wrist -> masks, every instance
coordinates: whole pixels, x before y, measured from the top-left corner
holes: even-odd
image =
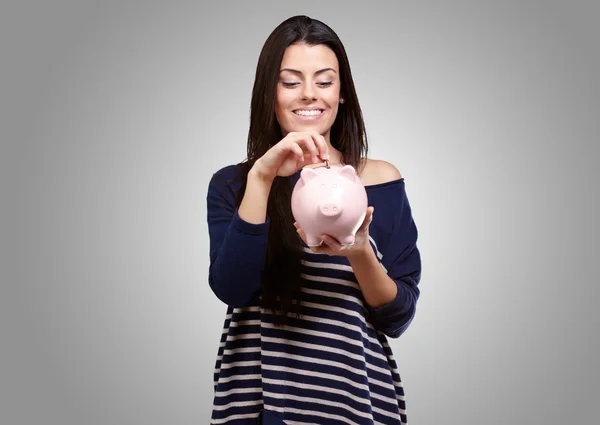
[[[351,264],[351,266],[358,266],[370,263],[374,261],[379,262],[376,258],[375,254],[370,244],[366,244],[363,248],[357,250],[348,256],[348,260]]]
[[[254,180],[256,182],[262,185],[271,186],[275,177],[273,177],[265,174],[261,169],[258,161],[257,160],[250,170],[248,174],[248,179]]]

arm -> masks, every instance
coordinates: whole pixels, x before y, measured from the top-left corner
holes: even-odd
[[[262,177],[253,169],[251,169],[248,174],[248,181],[244,197],[239,208],[239,215],[244,221],[255,224],[260,224],[265,222],[267,218],[266,215],[268,199],[273,181]]]
[[[316,132],[307,132],[299,133],[291,132],[255,162],[247,177],[247,186],[239,209],[235,208],[235,196],[224,181],[213,176],[210,183],[207,198],[208,221],[210,242],[210,254],[209,283],[213,291],[220,300],[231,306],[241,306],[249,304],[260,290],[262,285],[268,241],[268,232],[270,221],[266,214],[269,195],[275,176],[288,176],[294,173],[304,165],[304,157],[303,146],[312,156],[313,162],[317,162],[317,154],[328,157],[327,145],[323,136]]]
[[[252,301],[260,291],[264,272],[264,266],[268,239],[269,219],[266,215],[267,201],[271,185],[250,172],[244,197],[238,210],[235,205],[235,195],[222,177],[214,175],[209,184],[207,199],[207,218],[209,231],[210,249],[209,285],[217,297],[227,305],[235,307],[246,305]]]
[[[381,307],[390,303],[397,297],[398,289],[396,282],[389,277],[379,262],[373,249],[369,249],[349,258],[350,264],[357,279],[365,300],[369,307],[374,308]]]
[[[389,242],[382,252],[382,261],[380,265],[373,249],[365,251],[362,255],[356,256],[351,259],[351,264],[364,296],[371,319],[375,327],[391,338],[397,338],[404,333],[412,321],[416,311],[416,306],[420,293],[418,286],[421,278],[421,260],[419,251],[416,245],[418,233],[403,186],[401,196]]]

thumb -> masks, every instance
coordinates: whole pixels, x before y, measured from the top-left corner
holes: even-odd
[[[367,208],[367,212],[364,220],[363,223],[360,228],[361,231],[366,230],[369,226],[372,221],[373,217],[374,207],[371,206]]]

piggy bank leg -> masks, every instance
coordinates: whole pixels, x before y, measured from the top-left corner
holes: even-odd
[[[323,241],[321,238],[311,234],[306,234],[306,239],[308,247],[309,246],[321,246],[323,242]]]
[[[355,240],[355,236],[353,235],[347,235],[349,236],[341,237],[339,241],[341,245],[346,246],[350,246],[354,245]]]

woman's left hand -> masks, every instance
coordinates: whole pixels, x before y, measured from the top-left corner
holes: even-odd
[[[343,256],[349,258],[356,255],[361,255],[373,248],[371,248],[369,240],[369,226],[372,220],[374,207],[368,207],[366,215],[364,220],[360,227],[357,231],[355,237],[355,243],[351,246],[342,246],[336,239],[331,236],[326,234],[320,235],[323,241],[322,246],[313,246],[309,247],[314,253],[335,256]],[[297,223],[294,223],[298,233],[304,242],[306,244],[306,237],[304,232]]]

